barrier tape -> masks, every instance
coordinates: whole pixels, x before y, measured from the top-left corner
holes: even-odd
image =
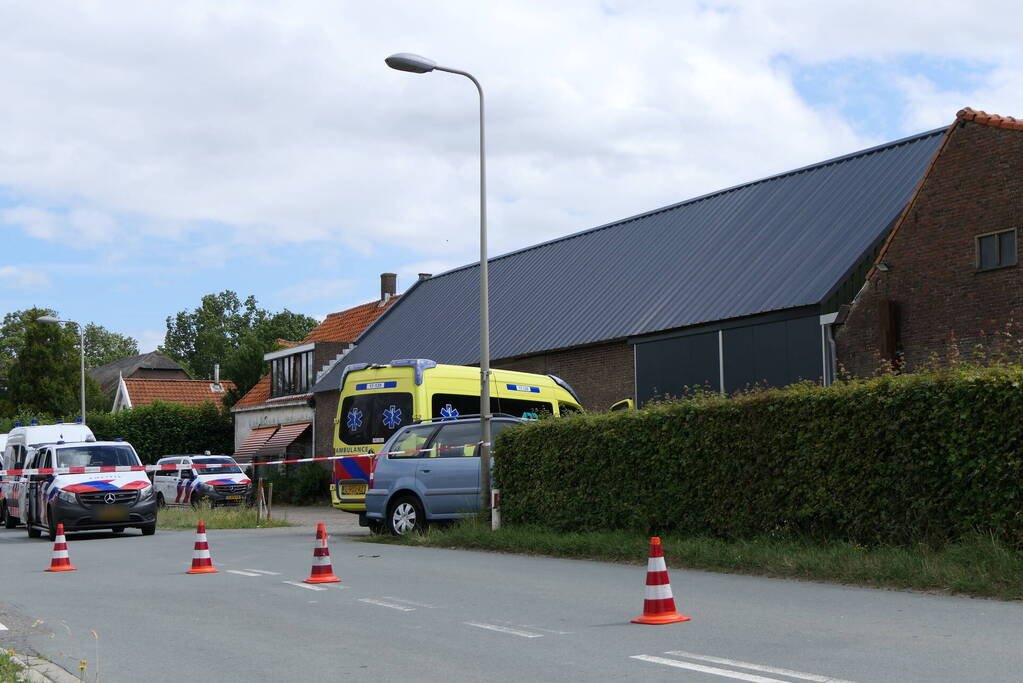
[[[440,446],[429,448],[371,453],[330,456],[247,463],[195,463],[191,464],[177,463],[158,465],[124,466],[89,466],[0,470],[0,476],[80,474],[127,472],[147,472],[170,471],[189,469],[219,469],[229,467],[276,465],[329,461],[351,458],[374,457],[381,455],[406,455],[437,450],[450,450],[481,446],[484,442],[458,446]]]

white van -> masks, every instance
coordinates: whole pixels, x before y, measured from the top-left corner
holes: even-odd
[[[3,469],[23,469],[32,454],[42,445],[60,442],[93,442],[95,438],[90,428],[82,423],[58,423],[51,425],[32,424],[25,426],[17,425],[8,433],[3,452]],[[24,490],[28,480],[28,476],[12,475],[2,475],[0,479],[0,519],[9,530],[22,522],[21,504],[24,500]]]
[[[66,532],[109,529],[117,533],[129,527],[137,527],[146,535],[152,535],[156,529],[156,500],[152,486],[133,447],[125,441],[92,441],[88,442],[45,444],[38,447],[28,460],[25,469],[96,468],[138,468],[138,470],[82,473],[29,474],[20,494],[20,512],[27,528],[29,537],[37,538],[46,530],[51,540],[55,540],[57,525],[62,523]]]
[[[213,507],[228,505],[238,505],[248,501],[252,493],[251,480],[231,457],[224,455],[175,455],[161,458],[156,465],[175,465],[177,469],[154,472],[153,481],[159,506],[170,505],[189,505],[198,506],[203,500]],[[221,465],[214,468],[194,467],[209,464]]]

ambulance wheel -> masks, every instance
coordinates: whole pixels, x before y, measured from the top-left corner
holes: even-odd
[[[400,536],[413,531],[421,532],[425,524],[425,515],[421,503],[414,495],[402,495],[391,504],[387,519],[388,530],[394,535]]]
[[[164,497],[162,493],[157,493],[157,507],[161,509],[166,508],[166,503]]]
[[[147,536],[154,535],[156,531],[156,523],[155,522],[143,525],[140,528],[143,536]]]

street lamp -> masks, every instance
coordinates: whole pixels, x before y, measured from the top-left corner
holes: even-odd
[[[411,53],[397,53],[385,59],[386,64],[393,69],[415,73],[426,73],[436,70],[464,76],[473,82],[479,92],[480,176],[480,296],[481,300],[480,319],[480,415],[481,419],[480,510],[491,510],[491,488],[490,484],[491,452],[490,373],[489,312],[486,210],[486,186],[484,97],[481,85],[474,76],[467,72],[437,65],[433,60]],[[493,529],[498,525],[496,517],[491,515]]]
[[[76,325],[78,327],[80,335],[80,371],[81,375],[80,386],[80,393],[81,419],[84,426],[86,421],[85,390],[85,365],[84,342],[84,327],[76,321],[59,319],[53,316],[43,316],[36,318],[37,322],[54,324],[65,323]]]

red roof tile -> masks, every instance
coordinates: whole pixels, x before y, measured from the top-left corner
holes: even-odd
[[[213,392],[211,388],[212,383],[208,380],[173,380],[134,378],[124,378],[124,382],[133,407],[147,405],[159,400],[168,403],[178,403],[186,405],[199,405],[206,401],[221,402],[227,390],[235,388],[234,382],[228,381],[221,381],[224,392]]]
[[[961,120],[970,121],[980,124],[1009,129],[1023,130],[1023,120],[1008,116],[1004,116],[993,114],[989,114],[983,111],[977,111],[967,107],[957,112],[956,117]]]
[[[343,311],[330,314],[308,334],[301,344],[316,342],[352,342],[373,322],[384,312],[398,300],[400,294],[390,298],[386,304],[382,306],[376,301],[360,305]],[[271,391],[270,376],[266,375],[234,405],[238,408],[260,405],[269,400]],[[292,346],[300,343],[287,342]],[[284,340],[277,341],[283,344]]]
[[[306,336],[302,343],[322,341],[347,342],[352,342],[374,321],[400,297],[395,296],[390,298],[386,304],[382,306],[376,301],[351,308],[344,311],[329,314],[324,320]]]

